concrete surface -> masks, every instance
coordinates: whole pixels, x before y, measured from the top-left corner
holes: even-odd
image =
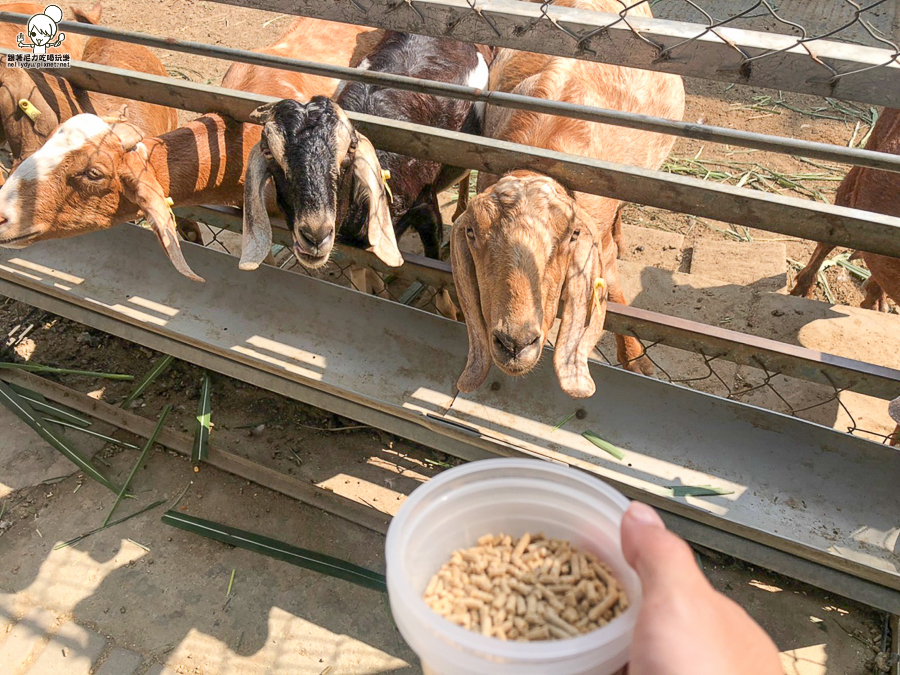
[[[712,239],[704,239],[696,242],[692,252],[690,270],[692,274],[712,279],[718,279],[725,283],[745,286],[753,290],[778,292],[786,288],[787,282],[786,248],[782,242],[731,242]]]
[[[33,440],[35,433],[30,427],[18,418],[4,410],[0,416],[0,437],[9,449],[4,455],[5,464],[0,472],[0,499],[16,490],[33,485],[45,479],[71,474],[75,468],[66,458],[47,445],[33,447]]]
[[[684,240],[683,235],[674,232],[623,224],[623,235],[625,243],[625,249],[618,254],[621,259],[634,263],[670,270],[678,270],[681,263]]]

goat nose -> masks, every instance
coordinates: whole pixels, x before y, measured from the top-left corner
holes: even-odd
[[[511,357],[517,357],[530,347],[536,344],[540,338],[540,333],[534,328],[522,330],[515,335],[499,330],[493,330],[493,337],[496,344],[501,350]]]
[[[300,236],[304,243],[314,250],[318,250],[327,246],[333,237],[333,232],[327,231],[324,232],[320,231],[300,231]]]

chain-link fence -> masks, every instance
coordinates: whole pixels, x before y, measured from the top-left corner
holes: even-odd
[[[686,351],[667,346],[658,342],[641,339],[639,330],[630,332],[641,341],[644,349],[639,358],[647,357],[652,364],[657,378],[727,399],[734,400],[831,427],[881,443],[892,443],[894,439],[893,425],[887,418],[887,402],[853,393],[834,384],[819,384],[787,376],[769,369],[760,361],[756,359],[757,367],[739,365],[727,359],[725,353],[713,354]],[[607,334],[595,351],[595,358],[618,367],[626,365],[616,363],[614,339]]]
[[[299,263],[291,251],[283,246],[275,245],[270,263],[283,270],[302,274],[348,288],[371,294],[419,309],[451,318],[458,318],[455,301],[447,288],[441,289],[426,285],[403,274],[380,274],[356,264],[339,251],[334,251],[327,264],[318,269],[310,270]],[[227,229],[222,229],[200,222],[197,226],[204,246],[233,255],[240,255],[240,235]]]
[[[626,26],[642,41],[656,48],[656,61],[676,61],[698,40],[713,36],[740,55],[738,71],[747,72],[753,64],[783,53],[801,49],[821,67],[823,76],[833,85],[839,80],[866,71],[895,64],[900,56],[900,41],[896,35],[898,26],[897,5],[893,0],[876,0],[866,3],[849,0],[832,0],[828,4],[793,0],[639,0],[635,2],[617,0],[618,18],[602,26],[580,31],[554,17],[551,8],[566,4],[555,0],[529,0],[541,4],[541,15],[525,29],[533,29],[538,21],[545,21],[574,42],[579,51],[590,53],[589,41],[617,27]],[[818,40],[828,40],[880,48],[888,52],[881,62],[862,64],[839,71],[819,56],[816,46],[810,44]],[[648,9],[656,17],[696,25],[695,34],[666,44],[658,42],[634,25],[634,18],[649,15]],[[736,28],[778,34],[794,38],[769,49],[756,46],[751,52],[721,29]],[[499,38],[501,31],[491,13],[477,0],[467,0],[469,11],[446,26],[446,33],[450,33],[469,16],[476,16]],[[416,14],[423,23],[429,20],[414,0],[395,0],[386,11],[394,11],[403,6]],[[384,11],[383,4],[351,0],[352,4],[369,15],[373,11]]]

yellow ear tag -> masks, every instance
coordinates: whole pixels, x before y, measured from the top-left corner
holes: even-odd
[[[42,115],[41,111],[36,107],[27,99],[24,98],[19,100],[18,105],[21,111],[30,118],[32,122],[36,122]]]
[[[388,170],[382,170],[382,178],[384,186],[388,194],[391,203],[393,203],[393,197],[391,189],[388,182],[391,178],[391,172]]]
[[[602,301],[605,294],[607,285],[603,277],[598,277],[594,279],[591,301],[591,303],[595,308],[598,314],[602,311]]]
[[[167,206],[173,221],[177,223],[176,217],[173,210],[174,200],[170,197],[166,197],[165,202]]]

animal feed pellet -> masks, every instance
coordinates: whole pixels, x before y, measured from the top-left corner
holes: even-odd
[[[530,641],[565,639],[587,633],[605,625],[627,609],[628,599],[609,568],[590,553],[581,551],[566,541],[545,538],[543,534],[526,534],[517,541],[506,535],[486,535],[478,539],[477,546],[454,552],[449,560],[430,581],[424,594],[424,601],[438,614],[466,629],[503,640]]]

